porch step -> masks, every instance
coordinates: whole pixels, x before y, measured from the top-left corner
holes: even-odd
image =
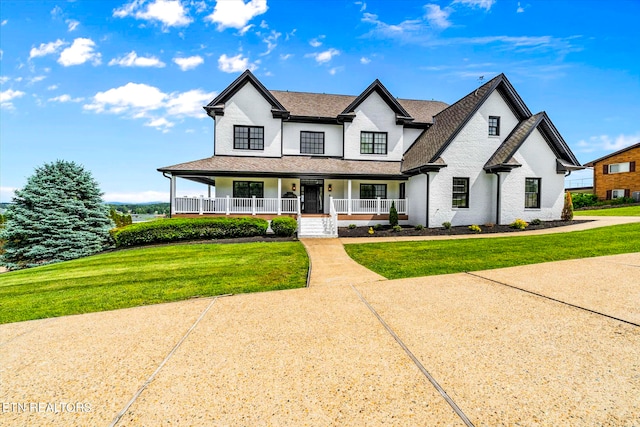
[[[327,238],[338,237],[332,233],[331,228],[331,217],[306,217],[302,216],[299,226],[298,237],[316,237]]]

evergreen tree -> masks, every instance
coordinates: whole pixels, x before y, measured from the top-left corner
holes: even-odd
[[[564,221],[569,221],[573,219],[574,214],[573,212],[574,208],[573,206],[571,193],[567,191],[565,194],[563,210],[561,214],[561,219]]]
[[[77,163],[58,160],[37,168],[23,189],[16,191],[13,203],[7,210],[5,228],[0,233],[0,239],[5,240],[2,264],[11,269],[24,268],[87,256],[103,250],[112,245],[109,230],[113,225],[108,216],[109,210],[103,203],[98,185],[90,173]]]
[[[392,227],[398,225],[398,214],[397,210],[395,206],[395,202],[393,200],[392,202],[389,214],[389,222]]]

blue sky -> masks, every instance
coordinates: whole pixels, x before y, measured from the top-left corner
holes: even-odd
[[[0,7],[0,201],[9,202],[15,188],[21,188],[38,165],[60,159],[79,162],[93,173],[108,201],[142,202],[168,199],[168,182],[156,168],[213,155],[213,122],[200,108],[249,67],[267,88],[357,95],[378,77],[395,97],[434,100],[452,103],[476,88],[482,75],[487,80],[503,71],[533,112],[545,110],[582,163],[640,141],[640,0],[526,1],[497,0],[409,1],[330,1],[222,0],[48,1],[2,0]],[[178,193],[188,195],[206,194],[202,186],[179,182]],[[591,176],[583,171],[571,177]]]

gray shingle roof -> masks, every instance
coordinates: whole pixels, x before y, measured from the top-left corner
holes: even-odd
[[[407,179],[400,173],[400,162],[347,160],[336,158],[331,158],[304,156],[287,156],[270,158],[241,156],[216,156],[157,169],[161,172],[171,172],[177,175],[183,174],[188,175],[233,176],[277,176],[282,177],[293,176],[308,176],[317,175],[339,177],[378,177],[386,179]]]
[[[514,154],[526,139],[537,126],[544,117],[544,113],[538,113],[525,120],[521,121],[504,141],[484,166],[484,170],[492,170],[497,168],[508,167],[506,168],[521,166],[518,162],[513,159]]]

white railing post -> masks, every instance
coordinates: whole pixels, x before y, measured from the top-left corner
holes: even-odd
[[[203,215],[204,207],[204,196],[202,195],[201,194],[198,203],[199,203],[198,207],[198,211],[199,215]]]
[[[226,215],[230,215],[230,207],[231,209],[230,197],[228,194],[226,197],[226,204],[225,213]]]
[[[381,214],[381,209],[380,211],[381,205],[381,198],[379,197],[377,197],[376,202],[376,214],[379,215]]]
[[[404,213],[408,215],[409,208],[408,210],[408,208],[409,200],[410,199],[406,198],[404,200]]]
[[[253,195],[251,201],[251,205],[252,215],[256,215],[256,197],[257,196]]]

